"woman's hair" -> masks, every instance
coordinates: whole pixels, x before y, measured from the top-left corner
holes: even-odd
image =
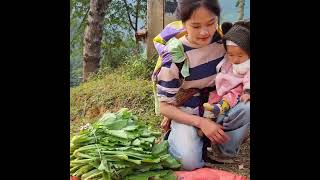
[[[204,7],[219,17],[220,15],[220,10],[221,12],[220,6],[218,0],[177,0],[177,5],[176,12],[175,12],[178,19],[179,19],[183,22],[187,21],[190,18],[194,11],[200,7]]]

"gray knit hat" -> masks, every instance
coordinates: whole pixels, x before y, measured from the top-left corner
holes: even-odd
[[[250,30],[247,28],[243,26],[236,24],[231,27],[231,28],[223,37],[223,43],[226,49],[226,40],[229,40],[235,43],[242,49],[246,52],[247,52],[250,58]]]

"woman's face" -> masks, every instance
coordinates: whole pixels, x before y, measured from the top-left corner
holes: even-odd
[[[206,8],[204,7],[198,7],[200,8],[196,9],[188,20],[184,22],[184,25],[186,29],[187,33],[187,38],[189,42],[200,46],[205,46],[209,44],[212,40],[212,38],[217,28],[217,16]]]
[[[244,62],[249,59],[249,57],[247,53],[242,49],[238,46],[227,45],[226,47],[227,49],[227,56],[229,61],[233,64],[240,64]]]

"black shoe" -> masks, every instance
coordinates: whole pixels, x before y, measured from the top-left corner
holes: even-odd
[[[225,163],[230,164],[235,163],[234,158],[232,157],[227,156],[222,153],[219,148],[216,144],[212,144],[210,149],[209,147],[208,150],[208,158],[219,163]]]
[[[211,141],[205,136],[203,138],[203,142],[202,157],[205,163],[216,164],[223,164],[219,162],[214,160],[209,157],[210,156],[210,152],[208,152],[208,147],[209,149],[211,145]]]

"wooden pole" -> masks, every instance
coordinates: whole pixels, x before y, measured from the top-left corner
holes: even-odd
[[[147,58],[149,61],[153,57],[156,52],[153,43],[153,38],[159,34],[164,27],[164,0],[147,0],[147,33],[148,31],[147,38]]]

